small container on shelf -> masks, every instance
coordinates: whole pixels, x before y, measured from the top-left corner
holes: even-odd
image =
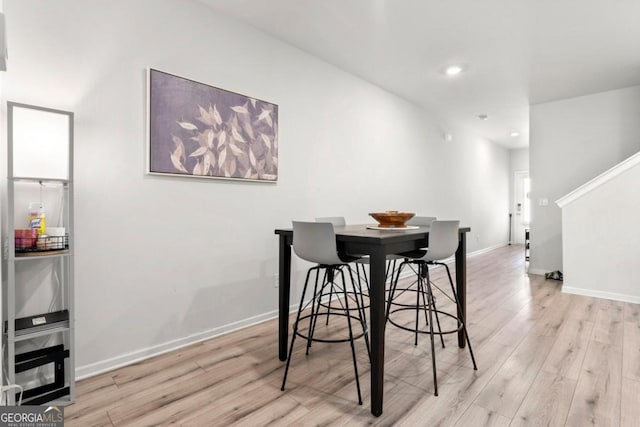
[[[15,247],[17,251],[26,250],[32,250],[36,248],[38,236],[36,228],[22,228],[20,229],[15,229]]]
[[[63,227],[48,227],[46,231],[49,238],[49,248],[53,250],[58,249],[65,249],[68,245],[68,238],[66,235],[66,229]]]
[[[48,229],[54,234],[37,234],[37,229],[15,229],[15,249],[16,255],[23,256],[31,256],[36,255],[41,252],[50,252],[64,250],[68,249],[69,245],[69,237],[66,233],[66,229],[62,227],[53,227]]]
[[[44,234],[46,229],[46,215],[44,209],[44,202],[31,202],[29,205],[29,215],[28,219],[30,227],[37,229],[38,235]]]
[[[38,250],[46,250],[50,249],[50,243],[49,236],[45,234],[40,234],[38,237],[36,245]]]

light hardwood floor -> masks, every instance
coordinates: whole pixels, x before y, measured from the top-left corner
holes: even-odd
[[[387,331],[383,416],[372,417],[369,404],[369,366],[363,341],[357,341],[358,362],[364,405],[358,407],[349,344],[313,344],[310,355],[305,357],[302,339],[297,342],[285,392],[280,391],[284,363],[277,358],[277,324],[274,320],[81,381],[77,389],[77,402],[65,409],[66,426],[135,426],[172,424],[188,426],[334,425],[467,426],[640,426],[640,305],[623,303],[561,293],[561,283],[526,274],[522,246],[510,246],[468,259],[468,326],[479,369],[474,372],[468,352],[457,348],[455,336],[448,336],[445,349],[436,343],[439,395],[434,397],[428,336],[420,336],[418,346],[414,346],[412,334],[389,325]],[[344,333],[344,325],[332,319],[324,333]],[[447,286],[443,273],[434,271],[433,277],[439,286]],[[451,307],[442,296],[438,298],[439,308]],[[412,322],[414,314],[407,312],[403,321]]]

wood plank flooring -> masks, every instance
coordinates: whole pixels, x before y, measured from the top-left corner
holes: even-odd
[[[285,364],[277,358],[277,320],[273,320],[78,382],[76,403],[65,408],[66,426],[142,426],[151,425],[214,426],[310,425],[347,426],[369,425],[434,426],[640,426],[640,305],[562,294],[561,283],[525,273],[523,246],[510,246],[468,259],[468,327],[479,370],[474,371],[468,351],[457,348],[455,335],[446,336],[445,348],[436,340],[439,397],[434,396],[429,337],[422,334],[416,347],[413,334],[388,324],[386,347],[384,413],[377,419],[370,414],[369,364],[363,339],[355,343],[364,405],[358,405],[349,344],[314,343],[308,357],[301,339],[296,344],[285,392],[279,391]],[[328,326],[321,325],[317,333],[344,334],[346,326],[333,316]],[[443,289],[449,289],[443,270],[435,269],[431,278]],[[413,324],[416,315],[410,311],[397,313],[399,323]],[[436,294],[439,309],[452,310],[453,304]],[[443,330],[451,323],[441,318]]]

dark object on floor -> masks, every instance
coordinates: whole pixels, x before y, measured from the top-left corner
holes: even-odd
[[[545,274],[545,279],[549,279],[563,281],[563,273],[558,270],[556,271],[550,272]]]

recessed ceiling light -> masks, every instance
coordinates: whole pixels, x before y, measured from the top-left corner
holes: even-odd
[[[485,121],[489,119],[487,118],[489,118],[487,114],[481,114],[477,116],[479,119]]]
[[[520,133],[515,131],[513,132],[511,132],[510,135],[513,139],[514,138],[520,136]]]
[[[445,74],[449,76],[455,76],[459,74],[463,71],[463,68],[461,66],[457,65],[453,65],[448,67],[445,69]]]

